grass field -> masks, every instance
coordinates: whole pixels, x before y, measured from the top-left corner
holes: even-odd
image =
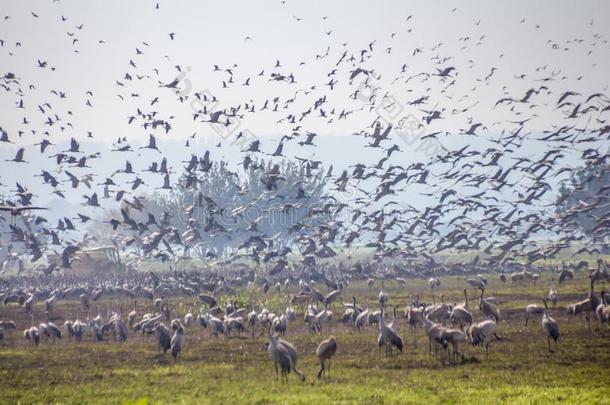
[[[265,347],[266,338],[258,333],[254,340],[247,331],[243,338],[214,338],[197,324],[189,329],[182,357],[175,365],[171,358],[158,353],[153,336],[145,338],[132,332],[127,343],[108,342],[93,344],[89,338],[80,343],[71,342],[43,343],[37,348],[28,346],[20,331],[31,324],[23,309],[14,306],[0,307],[0,319],[14,319],[19,326],[0,342],[0,403],[214,403],[352,403],[552,403],[565,401],[572,403],[610,403],[610,333],[602,337],[594,321],[590,332],[584,319],[569,320],[564,314],[565,305],[585,297],[588,289],[587,280],[580,279],[559,287],[560,304],[551,312],[560,325],[562,336],[556,353],[548,353],[539,315],[524,328],[524,306],[529,303],[541,303],[541,297],[548,292],[549,276],[544,276],[537,286],[511,286],[492,279],[488,291],[499,299],[501,315],[499,331],[504,340],[492,343],[488,358],[481,347],[463,346],[464,359],[460,364],[450,363],[446,357],[429,356],[427,338],[419,327],[415,335],[402,319],[398,331],[405,339],[406,351],[390,358],[376,348],[377,328],[358,333],[335,321],[319,335],[310,335],[304,327],[301,316],[289,326],[286,339],[294,343],[301,353],[298,365],[308,378],[303,384],[292,373],[287,384],[275,379],[272,363]],[[412,294],[419,292],[425,301],[431,301],[431,292],[425,280],[415,279],[405,288],[393,283],[386,283],[391,305],[399,306],[401,315]],[[337,338],[338,350],[333,360],[330,377],[320,381],[315,378],[318,366],[314,353],[318,343],[331,334]],[[450,303],[463,301],[464,278],[444,278],[436,295],[445,294]],[[63,323],[63,318],[85,317],[76,302],[62,302],[56,310],[55,323]],[[346,302],[355,294],[361,305],[368,290],[362,283],[350,285],[343,295]],[[182,316],[193,298],[175,302],[173,307]],[[470,307],[477,321],[484,318],[473,301]],[[380,285],[376,284],[371,291],[371,302],[375,302]],[[38,305],[36,323],[44,320],[43,308]],[[103,311],[110,304],[116,309],[117,302],[101,301]],[[333,311],[338,319],[343,311],[338,305]],[[141,302],[141,313],[153,305]],[[126,301],[121,304],[130,309],[130,304]],[[278,297],[269,302],[281,302]]]

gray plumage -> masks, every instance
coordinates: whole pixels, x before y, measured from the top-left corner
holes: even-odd
[[[156,322],[153,330],[157,338],[160,350],[162,350],[165,354],[171,347],[171,333],[169,329],[164,324],[160,322]]]
[[[552,338],[556,345],[560,337],[560,332],[558,323],[549,315],[548,310],[547,303],[546,299],[544,300],[545,310],[542,319],[542,327],[547,337],[548,348],[549,352],[552,352],[550,342]]]
[[[329,337],[331,338],[325,340],[320,343],[316,351],[316,355],[317,355],[320,361],[320,369],[317,375],[317,378],[320,379],[323,373],[326,369],[325,364],[328,360],[328,373],[330,373],[330,361],[332,357],[335,353],[337,348],[337,344],[334,336]]]
[[[172,321],[172,330],[174,330],[174,333],[171,339],[170,346],[171,344],[171,354],[175,361],[181,352],[185,337],[185,333],[184,329],[179,320],[175,319],[177,320]]]

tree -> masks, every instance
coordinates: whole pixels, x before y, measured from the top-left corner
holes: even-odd
[[[571,176],[571,181],[562,184],[559,191],[559,197],[556,206],[556,212],[560,217],[569,219],[566,223],[569,229],[577,230],[594,241],[600,241],[606,238],[605,234],[599,234],[596,230],[599,219],[607,216],[610,211],[608,200],[610,196],[610,165],[605,157],[601,159],[590,160],[583,166],[574,171]]]
[[[172,235],[179,235],[179,240],[174,236],[171,243],[183,245],[185,256],[192,251],[201,257],[210,256],[220,256],[237,252],[246,240],[254,236],[272,239],[274,249],[290,247],[302,233],[295,231],[295,226],[300,229],[329,220],[332,214],[323,209],[327,202],[325,192],[327,181],[324,168],[319,168],[313,171],[298,162],[285,160],[277,164],[255,159],[247,168],[232,172],[228,163],[224,161],[213,162],[203,170],[196,170],[196,181],[192,181],[194,171],[184,173],[174,185],[172,191],[166,194],[154,193],[138,197],[145,208],[135,210],[121,203],[121,209],[105,211],[100,222],[105,230],[91,230],[101,241],[119,240],[133,248],[140,247],[146,234],[163,229],[173,228]],[[155,218],[157,224],[148,224],[145,229],[143,225],[149,223],[149,214]],[[118,229],[107,232],[112,220]],[[270,172],[277,180],[273,185],[269,181]],[[165,214],[168,223],[160,223]],[[169,246],[163,242],[160,248]]]
[[[178,214],[173,224],[183,232],[187,230],[189,221],[195,220],[201,238],[192,245],[198,255],[203,256],[210,251],[219,256],[228,251],[234,251],[252,235],[259,235],[273,236],[276,248],[290,246],[298,234],[289,230],[297,223],[310,224],[314,222],[314,218],[310,217],[310,213],[324,204],[324,193],[327,179],[322,168],[313,173],[308,173],[306,167],[295,162],[285,160],[275,166],[271,161],[255,160],[241,173],[230,171],[228,163],[221,161],[213,163],[209,170],[200,174],[196,187],[187,188],[182,178],[172,195],[172,201]],[[270,188],[266,178],[273,170],[278,171],[280,180],[275,186]],[[315,220],[324,220],[329,218],[316,216]]]

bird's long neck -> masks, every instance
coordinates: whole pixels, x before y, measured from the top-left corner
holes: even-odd
[[[268,330],[268,338],[270,346],[271,347],[275,348],[277,344],[277,339],[273,336],[270,327]]]
[[[425,311],[421,311],[420,314],[421,314],[422,322],[427,329],[432,323],[425,315]]]

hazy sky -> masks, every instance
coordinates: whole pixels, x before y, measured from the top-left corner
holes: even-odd
[[[455,10],[446,3],[379,1],[372,6],[369,1],[251,2],[159,1],[159,10],[155,9],[156,1],[113,1],[93,2],[71,1],[4,1],[0,14],[11,17],[0,23],[2,70],[16,73],[24,83],[37,85],[36,98],[28,96],[25,107],[34,110],[39,102],[53,99],[50,89],[64,90],[68,98],[66,102],[73,113],[74,134],[92,130],[97,139],[114,139],[117,135],[146,136],[146,131],[138,131],[126,125],[126,117],[133,114],[133,106],[145,104],[156,95],[167,96],[155,107],[160,111],[174,107],[167,93],[146,83],[131,83],[128,90],[116,87],[127,72],[153,75],[153,67],[160,71],[152,78],[168,84],[178,73],[174,65],[192,69],[187,76],[195,91],[207,89],[229,106],[252,99],[260,106],[265,99],[294,93],[295,89],[315,85],[339,105],[352,106],[344,74],[334,92],[323,84],[345,48],[356,54],[375,39],[375,56],[361,65],[383,75],[380,84],[400,100],[408,101],[426,93],[426,86],[412,80],[407,87],[400,81],[391,85],[403,65],[408,65],[404,76],[436,70],[429,57],[436,55],[453,57],[441,66],[455,66],[460,79],[452,91],[457,95],[468,94],[480,104],[476,110],[487,114],[506,86],[511,94],[520,95],[532,85],[535,78],[542,78],[553,72],[566,77],[557,91],[573,88],[583,93],[602,90],[607,86],[610,63],[608,43],[594,40],[595,33],[606,41],[610,28],[603,20],[610,14],[610,3],[603,1],[520,1],[500,2],[476,1],[460,2]],[[311,123],[311,130],[339,134],[357,132],[368,117],[360,113],[361,119],[345,120],[331,125],[321,122]],[[265,114],[255,114],[244,125],[260,136],[285,131]],[[172,136],[189,136],[195,129],[205,135],[206,129],[190,122],[188,106],[182,105],[184,112],[170,110],[180,122]],[[299,86],[276,83],[255,76],[263,69],[268,74],[274,70],[275,60],[280,60],[283,74],[294,73]],[[10,112],[16,99],[4,95],[0,99],[6,128],[13,129],[23,114]],[[215,63],[222,68],[233,67],[235,84],[227,89],[220,88],[229,75],[212,71]],[[490,83],[470,92],[476,81],[489,73],[492,66],[497,69]],[[462,118],[443,122],[447,130],[463,128]],[[126,95],[137,92],[142,99],[120,102],[116,94]],[[37,59],[49,62],[57,71],[37,68]],[[325,53],[328,46],[330,50],[327,59],[316,61],[315,55]],[[526,73],[531,80],[517,81],[512,76]],[[249,77],[253,79],[250,87],[240,85]],[[535,72],[535,68],[548,65],[547,71]],[[96,108],[85,108],[87,97]],[[84,96],[87,90],[94,91],[94,98]],[[583,39],[581,44],[565,42],[575,39]],[[128,65],[131,59],[137,64],[137,70]],[[413,56],[416,47],[425,52]],[[171,32],[176,34],[173,42],[167,35]],[[136,56],[136,47],[145,53]],[[390,55],[383,50],[392,46]],[[441,43],[434,52],[429,49]]]

